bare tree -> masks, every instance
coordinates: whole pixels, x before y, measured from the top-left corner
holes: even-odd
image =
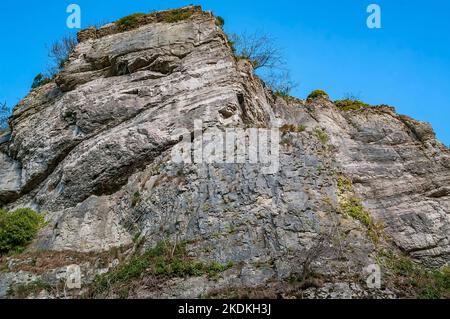
[[[327,243],[328,243],[328,239],[323,233],[315,242],[313,246],[307,251],[306,256],[306,257],[303,262],[302,279],[303,283],[304,282],[306,281],[308,277],[310,277],[313,271],[312,268],[312,264],[321,257],[325,251]]]
[[[360,93],[356,94],[352,92],[348,92],[344,94],[343,99],[348,100],[359,100],[361,99],[361,95]]]
[[[6,102],[4,103],[0,103],[0,130],[8,127],[8,121],[10,114],[10,110],[7,106]]]
[[[49,57],[51,60],[52,64],[49,68],[48,73],[50,77],[52,77],[61,70],[68,59],[71,53],[74,49],[77,44],[76,36],[70,36],[65,36],[60,40],[53,43],[49,49]]]
[[[284,63],[280,50],[275,44],[274,38],[264,33],[256,33],[231,34],[230,39],[234,46],[235,52],[238,57],[250,60],[255,69],[263,68],[272,69],[280,68]]]
[[[237,58],[249,60],[258,74],[267,85],[276,94],[284,97],[289,96],[291,92],[297,85],[291,78],[289,73],[285,68],[286,63],[282,56],[281,51],[277,45],[275,39],[271,36],[263,32],[256,32],[254,33],[232,34],[229,38],[229,42]]]
[[[268,87],[270,87],[273,92],[277,95],[284,97],[289,96],[292,90],[298,86],[298,84],[292,80],[289,71],[283,70],[278,72],[272,71],[262,77]]]

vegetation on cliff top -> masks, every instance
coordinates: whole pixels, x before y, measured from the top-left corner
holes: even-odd
[[[40,73],[34,78],[31,88],[34,89],[49,83],[52,81],[51,78],[48,77],[43,75],[44,74]]]
[[[48,53],[50,59],[53,64],[53,70],[50,70],[52,76],[56,74],[63,69],[65,64],[68,60],[70,55],[75,48],[77,44],[77,40],[75,36],[71,35],[66,35],[59,40],[54,42],[51,46],[49,50],[49,55]]]
[[[34,89],[44,85],[50,83],[53,79],[64,67],[69,58],[70,55],[76,47],[77,43],[76,37],[72,35],[68,35],[63,37],[59,40],[54,42],[49,49],[48,56],[50,59],[50,65],[44,73],[40,73],[36,75],[33,81],[31,88]]]
[[[319,97],[329,98],[328,94],[323,90],[318,89],[313,91],[308,95],[307,100],[310,100],[315,99]]]
[[[289,71],[285,68],[286,62],[282,56],[281,51],[277,45],[275,40],[272,36],[261,32],[252,34],[248,33],[226,35],[228,43],[237,61],[242,60],[248,60],[258,75],[272,91],[275,95],[284,98],[289,97],[292,90],[298,85],[291,78]],[[261,72],[258,70],[265,70]]]
[[[225,24],[225,20],[224,18],[220,16],[216,16],[216,23],[219,27],[223,28]]]
[[[142,25],[153,22],[157,22],[174,23],[188,19],[199,9],[196,7],[187,7],[185,8],[163,11],[147,13],[135,13],[128,16],[122,18],[115,22],[118,27],[119,27],[120,31],[128,31],[137,28]]]
[[[359,110],[366,107],[369,107],[370,105],[361,101],[357,98],[352,96],[349,96],[345,98],[340,100],[336,100],[334,103],[338,109],[345,111],[355,110]],[[313,100],[320,97],[324,98],[329,99],[329,95],[323,90],[318,89],[313,91],[308,95],[307,100]]]
[[[252,64],[255,70],[262,68],[272,69],[271,70],[279,68],[285,64],[282,57],[280,50],[275,44],[274,38],[264,33],[244,33],[240,34],[233,34],[229,36],[237,53],[237,58],[249,60]]]
[[[365,107],[369,107],[369,104],[367,104],[361,101],[360,100],[347,98],[348,99],[339,100],[335,101],[335,105],[340,109],[345,111],[354,110],[359,110]]]
[[[129,15],[122,18],[117,21],[116,23],[122,31],[130,30],[139,26],[140,20],[140,18],[146,16],[146,14],[144,13],[136,13]]]

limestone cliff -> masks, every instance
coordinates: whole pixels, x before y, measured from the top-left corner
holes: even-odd
[[[0,140],[0,204],[6,209],[29,207],[45,215],[48,223],[23,256],[4,257],[0,281],[0,297],[15,285],[38,281],[54,288],[67,277],[67,265],[80,266],[82,286],[74,295],[81,296],[97,274],[112,271],[133,254],[155,246],[162,241],[185,243],[187,256],[206,263],[229,264],[216,278],[205,275],[172,276],[151,285],[145,275],[135,278],[127,293],[128,298],[228,296],[232,293],[265,291],[268,297],[397,297],[405,293],[386,272],[380,289],[368,289],[364,267],[377,263],[381,252],[405,255],[429,270],[449,264],[450,258],[450,150],[436,140],[431,126],[398,114],[389,106],[368,107],[357,110],[343,110],[325,97],[307,100],[276,97],[255,74],[249,61],[235,59],[223,31],[212,14],[193,7],[191,14],[175,22],[155,18],[144,20],[137,28],[123,30],[116,24],[80,31],[78,45],[56,80],[35,89],[16,106],[11,121],[11,133]],[[202,119],[204,128],[264,128],[281,127],[279,170],[274,174],[264,174],[261,164],[178,164],[171,160],[173,150],[181,141],[180,129],[194,133],[194,120]],[[39,289],[42,297],[62,296],[56,289]],[[117,291],[103,292],[105,297],[117,297]],[[370,219],[360,219],[355,210]]]

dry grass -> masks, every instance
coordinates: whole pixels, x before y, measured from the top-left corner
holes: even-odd
[[[21,271],[28,272],[39,275],[51,270],[67,266],[73,264],[82,264],[88,262],[92,264],[97,263],[100,265],[108,266],[114,259],[121,259],[126,251],[132,247],[127,245],[127,247],[115,248],[108,251],[99,253],[95,252],[86,253],[71,251],[63,251],[59,252],[55,251],[45,251],[25,253],[8,258],[4,257],[0,258],[0,269],[7,270],[11,272],[17,272]],[[11,266],[11,268],[7,267],[8,262]]]
[[[298,126],[290,124],[284,124],[280,129],[281,132],[284,133],[292,132],[293,133],[297,133],[304,132],[306,129],[307,128],[303,125],[298,125]]]

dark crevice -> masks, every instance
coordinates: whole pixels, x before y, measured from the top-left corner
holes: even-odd
[[[84,141],[79,141],[65,150],[52,160],[47,163],[47,169],[44,171],[38,174],[27,182],[23,187],[20,193],[21,197],[26,195],[41,184],[43,182],[55,171],[58,166],[79,144]]]
[[[115,194],[117,192],[127,183],[130,176],[143,169],[154,161],[154,159],[169,149],[174,145],[177,144],[177,140],[163,145],[141,156],[134,159],[133,162],[118,168],[114,171],[114,175],[107,179],[107,181],[102,182],[94,187],[94,189],[89,194],[85,194],[79,198],[76,199],[77,203],[72,203],[73,206],[67,205],[66,204],[65,208],[76,206],[75,205],[84,201],[93,195],[98,196],[106,196]]]
[[[433,191],[428,194],[427,197],[432,198],[440,198],[445,197],[449,195],[450,195],[450,188],[442,188]]]
[[[246,124],[250,124],[251,120],[250,119],[249,110],[248,112],[247,106],[245,102],[245,98],[243,93],[242,92],[238,92],[240,93],[237,93],[237,98],[240,108],[242,112],[242,119],[245,125]]]
[[[139,95],[139,89],[134,89],[130,90],[121,92],[121,94],[130,95]]]

